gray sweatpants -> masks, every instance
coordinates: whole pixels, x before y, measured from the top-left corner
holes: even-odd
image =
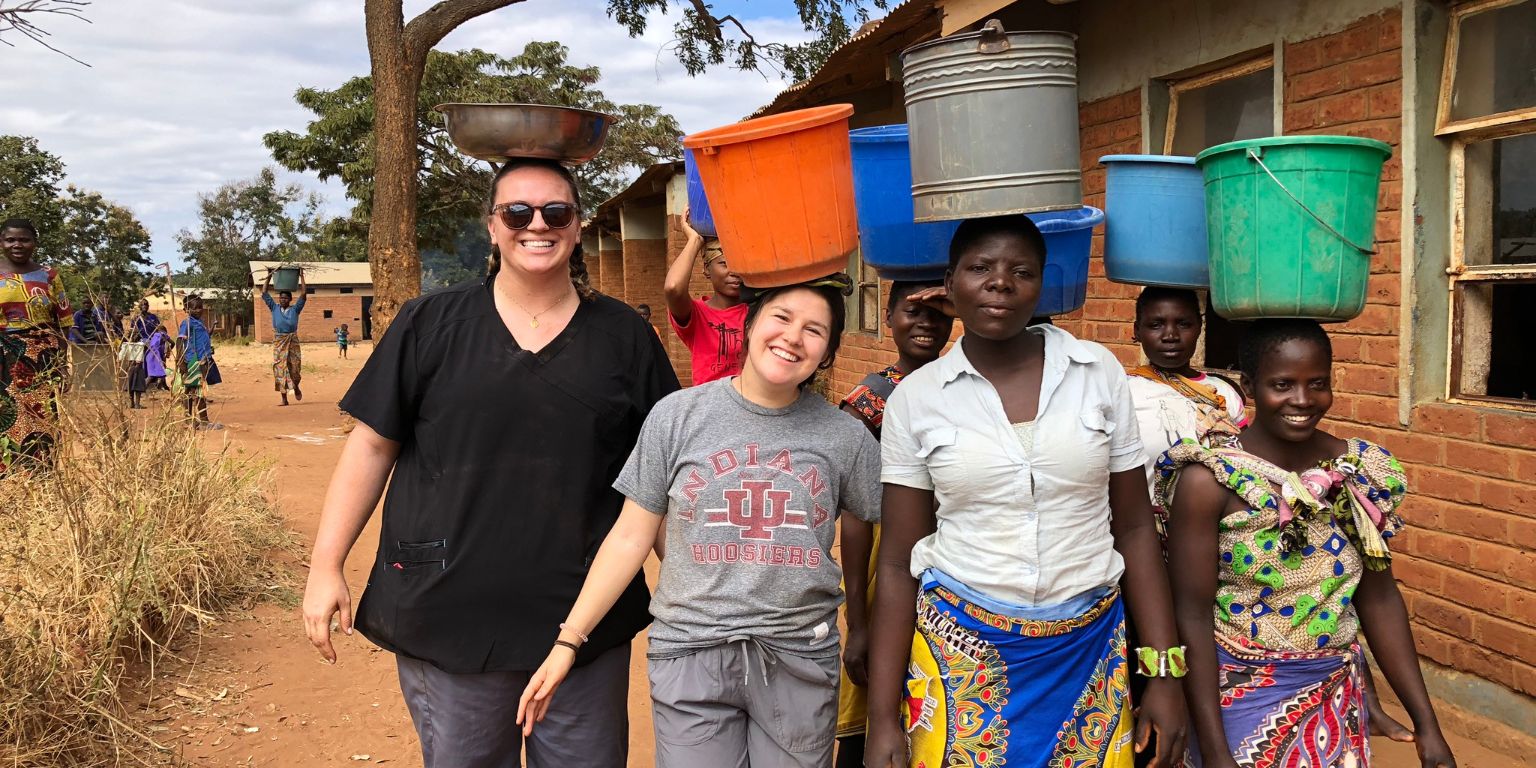
[[[459,674],[445,673],[427,662],[396,656],[402,692],[421,742],[424,768],[519,768],[524,745],[521,730],[515,723],[518,703],[532,672],[503,672]],[[537,724],[526,745],[529,768],[625,768],[629,740],[627,710],[630,646],[626,643],[604,653],[586,666],[574,668],[555,694],[544,720]]]
[[[748,640],[704,649],[680,658],[652,659],[649,663],[657,768],[829,768],[832,764],[839,679],[839,658],[835,655],[817,659],[776,653]]]

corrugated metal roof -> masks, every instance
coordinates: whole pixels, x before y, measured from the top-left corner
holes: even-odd
[[[935,0],[904,0],[882,18],[868,22],[852,37],[832,53],[818,70],[809,78],[790,86],[775,97],[773,101],[752,113],[749,117],[758,117],[778,112],[800,92],[812,87],[824,84],[831,79],[824,76],[863,53],[866,45],[883,30],[888,28],[898,32],[906,29],[921,19],[923,15],[935,11]]]
[[[332,286],[336,285],[371,286],[372,282],[369,262],[322,262],[314,261],[302,262],[250,261],[248,264],[253,285],[259,286],[264,283],[268,269],[284,266],[297,266],[302,268],[308,284],[314,286]]]
[[[675,175],[684,172],[684,165],[681,160],[660,162],[649,167],[626,188],[597,206],[588,217],[587,222],[600,221],[617,212],[618,208],[628,201],[654,194],[664,194],[667,182]]]

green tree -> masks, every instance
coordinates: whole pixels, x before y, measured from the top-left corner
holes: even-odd
[[[346,224],[324,219],[320,213],[321,200],[315,193],[306,193],[296,184],[279,184],[274,169],[264,168],[252,179],[226,183],[210,194],[199,194],[199,223],[196,232],[184,229],[175,236],[181,253],[193,267],[189,286],[220,289],[207,298],[219,310],[248,315],[251,309],[249,261],[282,261],[316,260],[322,253],[346,252],[357,247],[344,244]]]
[[[118,311],[128,313],[150,285],[153,276],[147,270],[150,265],[151,235],[130,210],[105,198],[100,194],[69,185],[59,201],[64,218],[56,239],[60,246],[51,252],[50,264],[58,267],[68,293],[77,300],[88,297],[99,304],[104,301]]]
[[[373,94],[372,173],[375,183],[370,205],[369,250],[375,293],[373,308],[375,334],[383,334],[400,306],[420,290],[421,272],[417,238],[417,204],[421,151],[419,145],[418,100],[431,49],[453,30],[471,19],[515,4],[523,0],[441,0],[407,22],[402,0],[364,0],[365,33],[369,48]],[[850,35],[848,18],[867,19],[867,6],[885,8],[884,0],[793,0],[805,29],[818,33],[818,40],[802,47],[759,43],[734,16],[714,16],[705,0],[608,0],[608,14],[637,36],[647,27],[647,12],[679,5],[684,7],[684,21],[674,28],[679,40],[675,50],[690,72],[697,74],[713,63],[724,63],[728,51],[733,65],[750,68],[773,61],[797,76],[811,71]]]
[[[60,188],[64,181],[66,167],[60,158],[40,148],[35,138],[23,136],[3,135],[0,139],[0,218],[29,218],[38,229],[40,237],[40,258],[49,258],[59,244],[56,238],[63,224],[63,210],[59,202]]]
[[[675,119],[651,105],[615,105],[596,87],[602,73],[595,67],[576,67],[567,63],[568,50],[558,43],[534,42],[510,59],[477,49],[451,53],[431,51],[415,107],[419,154],[416,240],[421,248],[443,251],[453,247],[465,222],[482,220],[486,193],[492,174],[490,166],[459,153],[447,135],[442,116],[432,108],[446,102],[517,102],[557,104],[617,114],[621,118],[611,132],[603,153],[576,170],[584,201],[593,206],[621,189],[630,171],[680,154],[677,137],[682,132]],[[316,172],[322,179],[339,178],[356,204],[352,219],[367,223],[374,194],[373,124],[374,116],[372,79],[365,76],[350,80],[334,90],[302,88],[294,96],[300,105],[317,115],[303,134],[287,131],[270,132],[263,139],[277,161],[292,170]]]

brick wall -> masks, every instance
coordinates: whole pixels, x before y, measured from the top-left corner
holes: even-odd
[[[600,265],[598,271],[599,280],[598,289],[603,293],[620,300],[624,298],[624,281],[623,252],[619,249],[611,249],[598,252]],[[608,242],[609,238],[604,238],[604,242]]]
[[[1286,134],[1325,133],[1369,137],[1393,144],[1394,156],[1384,167],[1367,307],[1358,319],[1330,329],[1335,351],[1335,402],[1331,415],[1337,432],[1382,442],[1406,464],[1411,494],[1401,512],[1411,527],[1395,543],[1394,570],[1402,586],[1420,652],[1431,660],[1533,695],[1536,690],[1536,574],[1536,415],[1444,403],[1425,403],[1414,407],[1407,430],[1398,422],[1402,164],[1400,160],[1402,39],[1400,14],[1394,10],[1366,18],[1335,34],[1285,46],[1284,125]],[[1417,279],[1444,280],[1435,270]]]
[[[1140,287],[1115,283],[1104,279],[1102,226],[1092,236],[1086,303],[1081,310],[1058,317],[1055,324],[1077,336],[1104,344],[1126,365],[1138,364],[1140,351],[1133,339],[1134,303]],[[1079,119],[1082,184],[1085,204],[1107,210],[1105,203],[1105,171],[1098,159],[1107,154],[1139,153],[1141,145],[1141,97],[1139,88],[1099,100],[1079,105]]]
[[[335,342],[335,337],[333,330],[342,323],[348,323],[351,341],[362,341],[362,297],[354,294],[346,295],[311,295],[306,299],[304,310],[300,313],[299,336],[301,342]],[[271,314],[257,291],[254,297],[254,340],[258,343],[271,343],[274,334],[271,322]],[[329,319],[324,316],[326,311],[333,313]]]

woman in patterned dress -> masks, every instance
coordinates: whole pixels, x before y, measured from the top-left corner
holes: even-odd
[[[12,218],[0,225],[0,246],[6,254],[0,265],[0,475],[20,460],[47,464],[58,427],[57,397],[63,388],[66,369],[66,334],[74,319],[56,269],[42,266],[34,260],[39,235],[30,220]]]
[[[1256,321],[1240,348],[1240,365],[1257,415],[1232,446],[1208,448],[1188,439],[1172,447],[1159,462],[1158,495],[1169,512],[1168,537],[1170,562],[1189,564],[1171,571],[1181,635],[1188,646],[1187,692],[1197,740],[1191,742],[1190,764],[1209,768],[1315,766],[1366,768],[1370,759],[1359,634],[1363,628],[1383,672],[1411,716],[1423,768],[1450,768],[1456,764],[1440,730],[1423,681],[1404,605],[1391,571],[1387,542],[1403,523],[1395,512],[1406,492],[1401,465],[1383,448],[1360,439],[1339,439],[1317,428],[1331,406],[1331,344],[1319,324],[1309,320]]]

